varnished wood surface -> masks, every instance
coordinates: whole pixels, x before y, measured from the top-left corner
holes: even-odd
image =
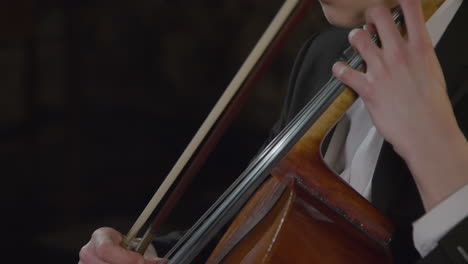
[[[342,93],[322,116],[310,129],[274,171],[275,177],[266,182],[236,218],[207,263],[364,263],[391,263],[391,259],[387,246],[391,236],[391,224],[365,199],[326,167],[320,156],[320,143],[330,129],[353,102],[357,96],[348,89]],[[256,214],[259,206],[266,203],[270,193],[279,188],[279,182],[288,182],[288,188],[280,200],[258,225],[252,228],[249,234],[220,262],[214,261],[221,252],[232,246],[232,239],[239,230],[239,226]]]
[[[305,186],[309,193],[316,198],[342,214],[342,216],[361,228],[372,237],[384,245],[390,241],[392,231],[390,222],[375,208],[371,204],[328,168],[322,159],[320,151],[320,144],[328,132],[342,115],[356,99],[356,95],[350,89],[346,89],[324,113],[293,148],[274,171],[273,174],[279,177],[296,179],[300,184]]]
[[[280,200],[262,221],[252,229],[250,233],[220,262],[218,256],[231,241],[238,229],[241,222],[256,215],[256,208],[267,201],[269,191],[278,187],[282,184],[275,178],[271,178],[252,199],[238,216],[215,250],[207,263],[211,264],[220,263],[276,263],[280,264],[287,263],[381,263],[391,263],[391,257],[387,248],[377,243],[352,225],[338,214],[317,200],[311,202],[305,190],[299,186],[290,186],[283,194]],[[305,201],[302,197],[307,197]]]
[[[285,217],[283,225],[275,242],[274,249],[268,254],[269,258],[263,263],[322,263],[326,264],[333,263],[369,263],[390,264],[392,261],[388,248],[377,243],[352,225],[338,214],[317,200],[312,201],[304,198],[308,196],[298,185],[294,190],[294,200],[289,211],[289,215]]]
[[[259,190],[251,199],[238,215],[206,263],[212,264],[219,263],[263,263],[268,254],[267,253],[271,248],[274,243],[276,235],[281,228],[282,222],[288,211],[291,207],[292,197],[292,193],[288,191],[283,192],[281,197],[273,208],[265,215],[260,223],[256,225],[242,241],[242,243],[238,244],[232,251],[231,248],[231,243],[237,243],[235,236],[239,233],[243,233],[244,222],[248,222],[250,218],[255,218],[258,213],[260,207],[264,206],[270,202],[271,193],[283,189],[282,183],[273,177],[266,181]],[[226,250],[230,250],[229,255],[223,259],[221,258]]]

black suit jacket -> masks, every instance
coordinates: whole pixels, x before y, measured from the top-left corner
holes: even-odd
[[[404,161],[394,152],[392,147],[388,142],[384,142],[377,164],[373,179],[373,186],[372,197],[374,205],[392,220],[396,229],[391,247],[395,258],[395,263],[467,263],[456,249],[461,246],[468,252],[468,217],[446,235],[439,243],[438,247],[422,260],[413,245],[412,232],[412,222],[423,215],[424,211],[421,200],[412,177]],[[299,54],[292,72],[288,93],[280,119],[272,131],[272,137],[283,128],[302,108],[309,101],[319,88],[323,86],[331,76],[331,68],[343,49],[348,46],[347,35],[350,30],[333,28],[313,37],[307,42]],[[437,46],[436,51],[443,69],[447,84],[449,96],[453,105],[458,122],[463,132],[468,136],[468,4],[465,0]]]

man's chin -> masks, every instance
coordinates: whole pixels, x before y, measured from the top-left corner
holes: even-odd
[[[352,28],[360,26],[364,23],[363,16],[363,14],[360,15],[349,11],[339,10],[336,8],[331,7],[327,6],[323,6],[323,11],[326,18],[328,22],[332,25],[337,27],[348,28]]]
[[[362,25],[363,23],[360,21],[357,22],[357,20],[342,18],[344,17],[326,16],[325,16],[328,22],[329,23],[334,26],[336,27],[347,28],[354,28]]]

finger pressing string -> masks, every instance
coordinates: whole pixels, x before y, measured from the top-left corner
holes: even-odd
[[[380,50],[370,36],[369,33],[364,30],[360,29],[353,29],[350,33],[348,38],[350,43],[353,47],[362,57],[368,66],[375,67],[379,67],[380,64],[382,64],[380,53]]]
[[[366,88],[368,83],[364,73],[353,69],[349,67],[346,63],[342,62],[336,62],[333,66],[332,71],[335,77],[346,85],[353,89],[362,97],[366,97],[367,91],[366,93]]]

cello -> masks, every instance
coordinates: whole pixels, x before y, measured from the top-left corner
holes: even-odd
[[[208,241],[226,225],[235,214],[237,216],[206,263],[344,263],[393,263],[388,245],[391,240],[392,228],[390,222],[362,197],[331,171],[323,161],[321,155],[321,142],[340,117],[356,98],[356,94],[332,77],[329,81],[292,121],[252,162],[240,177],[195,225],[169,254],[170,263],[190,263]],[[343,52],[342,58],[354,69],[364,69],[363,60],[351,47]],[[435,11],[440,4],[436,1],[424,1],[426,17]],[[393,12],[396,23],[401,25],[401,10],[397,7]]]

